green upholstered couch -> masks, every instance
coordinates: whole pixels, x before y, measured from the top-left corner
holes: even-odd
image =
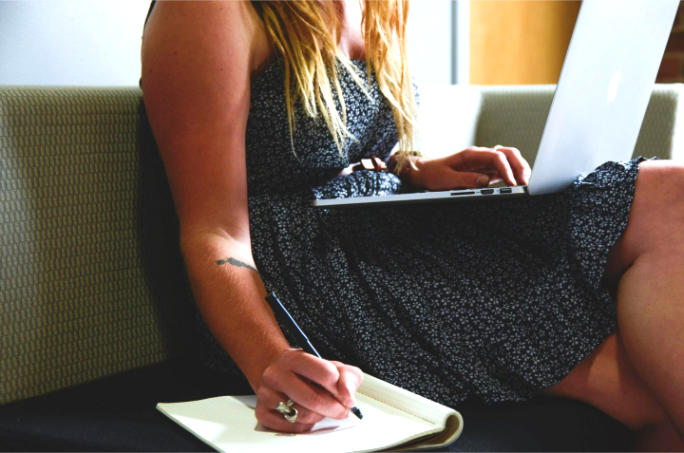
[[[152,403],[130,409],[150,411],[136,428],[121,425],[122,416],[109,424],[92,415],[88,401],[98,406],[95,412],[106,420],[107,403],[128,411],[122,399],[168,398],[194,397],[214,387],[194,367],[193,310],[177,248],[175,217],[161,166],[144,117],[139,88],[0,87],[0,445],[0,449],[112,449],[189,450],[201,447],[178,432],[166,433],[166,422],[155,418]],[[553,86],[503,87],[439,86],[425,88],[422,95],[423,139],[426,150],[436,152],[453,151],[470,144],[489,146],[503,144],[516,145],[531,162],[553,94]],[[467,410],[464,437],[454,448],[516,450],[557,449],[539,424],[527,430],[516,426],[515,407],[493,411],[493,418],[476,408],[469,422]],[[660,85],[655,87],[635,154],[682,158],[682,86]],[[572,432],[572,423],[567,424],[568,436],[555,439],[570,449],[608,449],[625,446],[610,439],[610,432],[622,433],[621,427],[601,428],[597,435],[579,421],[584,440]],[[155,444],[143,434],[127,443],[121,439],[130,429],[147,431],[150,437],[165,437]],[[61,425],[71,403],[75,406],[69,429]],[[552,414],[554,402],[542,401],[539,412]],[[91,437],[74,439],[73,432],[88,431]],[[583,413],[588,408],[569,405],[569,412]],[[56,429],[46,414],[59,415]],[[90,415],[79,420],[78,409]],[[30,427],[45,423],[37,432]],[[527,424],[539,423],[532,417]]]

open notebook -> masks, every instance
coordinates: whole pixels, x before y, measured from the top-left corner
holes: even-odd
[[[298,453],[315,452],[351,452],[393,449],[432,449],[450,444],[458,438],[463,428],[463,418],[457,411],[366,374],[357,394],[357,405],[363,413],[362,421],[353,416],[343,420],[325,419],[315,425],[311,432],[302,434],[287,434],[270,431],[258,424],[254,414],[255,396],[222,396],[187,402],[157,404],[157,409],[208,445],[220,451],[253,452],[293,451]]]

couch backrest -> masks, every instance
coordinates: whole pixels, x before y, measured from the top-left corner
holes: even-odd
[[[439,155],[457,151],[473,144],[480,146],[510,145],[518,147],[525,158],[533,164],[556,85],[484,86],[462,85],[428,85],[420,89],[420,143],[428,155]],[[682,84],[658,84],[654,88],[634,152],[634,156],[669,158],[684,161],[684,129],[681,124],[684,120],[684,90]]]
[[[152,209],[143,206],[141,156],[155,147],[146,136],[140,89],[132,88],[24,88],[2,87],[0,91],[0,259],[1,278],[0,299],[0,403],[44,393],[113,373],[162,361],[174,352],[164,334],[165,309],[157,300],[142,251],[145,225],[141,225],[141,209],[154,216],[156,206],[169,202],[152,200]]]

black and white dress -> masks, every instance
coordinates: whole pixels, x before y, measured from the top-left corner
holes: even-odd
[[[266,286],[284,302],[324,357],[357,365],[366,372],[451,406],[471,396],[489,402],[520,401],[559,381],[616,328],[616,303],[602,283],[603,270],[611,247],[626,228],[638,169],[637,162],[606,163],[562,193],[524,199],[333,210],[311,207],[314,198],[363,196],[402,191],[402,182],[392,173],[361,171],[338,177],[339,170],[367,156],[386,157],[397,140],[390,108],[372,79],[370,100],[343,69],[340,74],[348,112],[348,126],[353,136],[340,156],[323,121],[312,120],[297,108],[293,153],[284,100],[282,59],[275,58],[253,81],[246,140],[249,211],[253,256]],[[217,348],[209,356],[216,366],[230,359]],[[365,63],[357,60],[353,64],[365,75]]]

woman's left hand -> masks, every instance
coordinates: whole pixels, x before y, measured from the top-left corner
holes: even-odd
[[[521,185],[528,184],[531,170],[529,165],[516,148],[499,146],[493,148],[477,147],[471,147],[451,155],[439,158],[429,159],[418,159],[415,163],[417,169],[407,167],[406,174],[408,182],[417,187],[432,190],[448,190],[458,188],[467,188],[484,187],[503,180],[506,185]]]

